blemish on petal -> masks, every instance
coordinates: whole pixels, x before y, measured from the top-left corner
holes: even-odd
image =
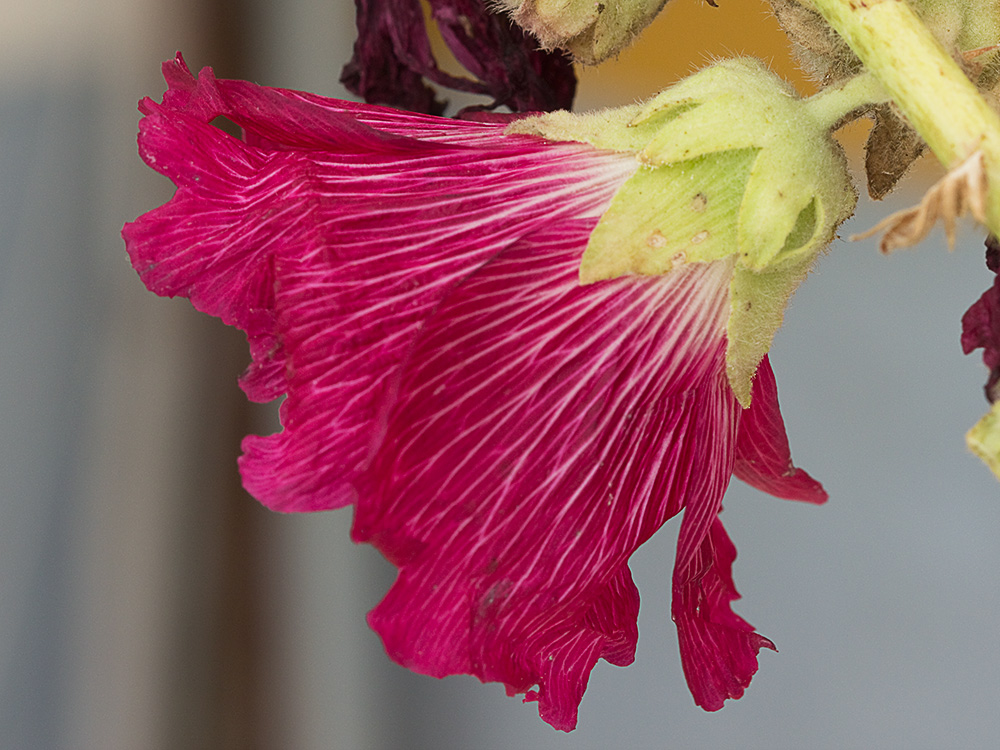
[[[703,230],[691,238],[691,244],[699,244],[705,240],[710,236],[709,230]]]
[[[512,581],[506,580],[501,580],[491,587],[480,600],[476,615],[476,619],[479,621],[496,618],[513,585]]]
[[[646,238],[646,243],[650,248],[657,249],[664,247],[667,243],[667,240],[660,230],[656,229]]]
[[[703,193],[699,192],[692,200],[691,205],[692,210],[699,213],[704,212],[707,206],[708,200],[707,196]]]

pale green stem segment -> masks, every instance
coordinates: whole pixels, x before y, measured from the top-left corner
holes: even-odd
[[[983,153],[988,184],[991,188],[987,204],[987,223],[993,234],[1000,234],[1000,189],[994,186],[1000,186],[1000,116],[992,110],[960,68],[904,0],[812,0],[812,4],[841,36],[883,87],[944,166],[951,170],[978,150]]]
[[[862,73],[837,86],[829,86],[804,101],[809,114],[823,129],[831,130],[838,126],[847,115],[868,105],[882,103],[888,100],[889,96],[877,78],[869,73]]]

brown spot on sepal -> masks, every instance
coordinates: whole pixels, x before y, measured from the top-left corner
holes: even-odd
[[[865,167],[869,196],[875,200],[880,200],[892,190],[926,148],[925,143],[901,116],[896,113],[890,104],[881,104],[873,110],[874,125],[867,140],[865,151]]]

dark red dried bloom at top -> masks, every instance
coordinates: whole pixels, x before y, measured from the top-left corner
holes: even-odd
[[[447,45],[458,61],[474,76],[476,80],[450,75],[440,69],[433,55],[420,0],[356,0],[358,36],[352,59],[344,68],[341,80],[348,89],[374,104],[383,104],[427,114],[442,114],[447,103],[439,100],[428,82],[456,90],[492,97],[494,102],[484,107],[473,107],[469,110],[491,109],[505,105],[513,111],[548,111],[570,107],[575,93],[576,81],[572,63],[562,53],[541,51],[536,40],[516,26],[504,15],[491,12],[481,0],[430,0],[431,13]]]
[[[1000,399],[1000,243],[995,236],[990,236],[986,243],[986,261],[988,268],[996,274],[993,285],[969,309],[963,317],[961,342],[964,353],[968,354],[979,347],[983,348],[983,359],[990,372],[985,388],[986,396],[991,403]]]

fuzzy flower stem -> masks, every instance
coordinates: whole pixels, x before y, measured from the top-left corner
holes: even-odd
[[[888,95],[877,78],[869,73],[862,73],[837,86],[829,86],[807,99],[805,103],[810,114],[818,124],[829,129],[835,129],[842,124],[850,113],[863,108],[868,105],[881,103],[888,100]]]
[[[871,74],[875,76],[943,165],[949,169],[957,166],[978,150],[983,152],[988,185],[1000,185],[1000,117],[989,106],[960,68],[904,0],[812,0],[813,5],[856,53]],[[1000,190],[994,189],[989,197],[987,211],[987,225],[995,233],[1000,232]]]

